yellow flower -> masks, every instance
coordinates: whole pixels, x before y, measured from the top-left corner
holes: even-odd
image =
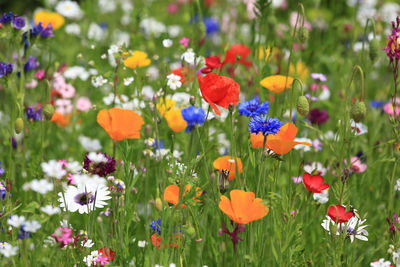
[[[296,75],[305,83],[310,74],[309,70],[305,64],[301,61],[299,61],[296,65],[296,69],[293,64],[290,64],[289,73],[292,76],[296,76]]]
[[[164,116],[164,115],[167,111],[171,110],[175,107],[176,103],[177,102],[173,100],[168,98],[165,98],[165,103],[163,98],[161,98],[159,103],[156,106],[161,115]]]
[[[59,28],[63,25],[65,21],[63,16],[55,12],[51,12],[43,10],[42,11],[36,12],[34,16],[34,20],[36,25],[42,22],[42,26],[45,28],[50,24],[53,30],[57,30]]]
[[[164,116],[167,122],[169,127],[175,132],[179,132],[187,128],[187,123],[184,119],[181,113],[181,110],[179,109],[172,109],[168,111],[167,111]]]
[[[281,75],[273,75],[263,79],[260,83],[261,85],[269,90],[274,93],[280,93],[286,89],[290,88],[293,82],[293,78],[292,77],[288,77]]]
[[[132,69],[136,69],[138,67],[144,67],[150,65],[151,61],[151,60],[147,58],[147,53],[146,53],[142,51],[135,50],[130,57],[126,58],[124,61],[124,65]]]
[[[263,46],[260,46],[259,49],[259,59],[263,61],[265,61],[270,60],[270,56],[271,48],[269,47],[265,49]]]

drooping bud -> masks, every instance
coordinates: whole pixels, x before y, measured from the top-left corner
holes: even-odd
[[[15,131],[17,134],[21,133],[24,127],[24,123],[23,119],[19,117],[19,118],[16,119],[15,124]]]
[[[370,42],[369,49],[369,56],[371,60],[372,61],[373,61],[377,58],[378,54],[379,46],[379,42],[375,38]]]
[[[54,107],[50,104],[46,104],[43,110],[44,115],[46,119],[47,120],[51,120],[52,117],[55,111]]]
[[[154,202],[155,207],[158,211],[162,211],[162,201],[159,197],[155,199],[155,204]]]
[[[300,96],[297,101],[296,106],[297,111],[300,115],[305,116],[307,116],[309,112],[309,103],[306,97],[304,96]]]
[[[309,37],[309,33],[307,29],[303,26],[302,26],[299,31],[299,40],[303,43],[307,41]]]
[[[351,109],[351,117],[356,123],[360,122],[365,118],[367,110],[366,109],[365,103],[361,101],[356,101],[353,105]]]

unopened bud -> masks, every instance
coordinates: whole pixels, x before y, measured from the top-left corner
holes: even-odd
[[[15,131],[17,134],[21,133],[24,127],[24,122],[22,118],[17,118],[15,122]]]
[[[46,119],[47,120],[51,120],[52,117],[55,111],[54,107],[50,104],[46,104],[43,110],[43,113]]]
[[[299,31],[299,40],[303,43],[307,41],[309,37],[309,33],[307,29],[303,26],[302,26]]]
[[[160,198],[156,198],[155,201],[154,206],[155,204],[155,208],[159,211],[163,210],[162,209],[162,200]]]
[[[191,105],[195,105],[195,100],[196,100],[194,96],[190,96],[190,103]]]
[[[373,61],[377,58],[378,54],[379,46],[379,42],[375,38],[370,42],[369,49],[369,56],[371,60],[372,61]]]
[[[356,123],[360,122],[365,118],[367,110],[366,109],[365,103],[361,101],[356,101],[353,105],[351,109],[351,117]]]
[[[189,237],[194,238],[196,234],[195,228],[193,226],[189,225],[186,230],[186,233]]]
[[[296,108],[298,113],[303,116],[307,116],[309,112],[309,103],[306,97],[304,96],[300,96],[297,101]]]

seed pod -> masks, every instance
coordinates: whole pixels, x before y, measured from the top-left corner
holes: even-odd
[[[377,58],[378,54],[379,46],[379,42],[375,39],[374,39],[370,42],[369,51],[369,56],[371,60],[372,61],[373,61]]]
[[[52,117],[55,111],[53,106],[50,104],[46,104],[43,110],[44,115],[46,119],[47,120],[51,120]]]
[[[17,134],[21,133],[24,127],[24,123],[23,119],[19,117],[19,118],[16,119],[15,124],[15,131]]]
[[[364,102],[356,101],[353,105],[351,109],[351,117],[356,123],[360,122],[365,118],[367,110]]]
[[[303,116],[307,116],[309,112],[309,103],[306,97],[304,96],[300,96],[297,101],[296,108],[298,113]]]
[[[299,31],[299,40],[303,43],[307,41],[309,37],[309,33],[307,29],[303,26],[302,26]]]

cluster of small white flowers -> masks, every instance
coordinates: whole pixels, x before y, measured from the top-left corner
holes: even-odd
[[[105,163],[109,160],[105,157],[105,155],[101,153],[91,152],[87,156],[89,160],[96,163]]]
[[[96,250],[94,251],[92,251],[91,254],[83,258],[83,262],[87,264],[86,265],[90,267],[91,265],[92,267],[95,262],[96,264],[96,261],[99,255],[100,255],[98,251]]]
[[[53,207],[52,205],[48,204],[48,205],[41,207],[40,210],[45,213],[49,215],[59,214],[61,211],[59,207]]]
[[[105,39],[107,34],[106,30],[105,30],[102,28],[96,23],[91,23],[89,27],[88,34],[88,38],[95,41],[101,41]]]
[[[313,196],[314,200],[318,201],[320,204],[324,204],[324,203],[328,202],[329,198],[329,194],[328,190],[324,190],[320,193],[314,193]]]
[[[134,77],[127,77],[126,79],[125,77],[123,81],[125,86],[129,86],[134,80]]]
[[[99,76],[93,76],[91,82],[93,86],[97,88],[102,86],[108,82],[108,80],[102,77],[104,76],[101,75]]]
[[[183,60],[188,63],[192,65],[194,65],[195,64],[196,56],[192,49],[190,47],[188,50],[181,55],[181,60]]]
[[[181,76],[173,74],[169,74],[167,77],[168,80],[167,85],[173,90],[177,90],[175,89],[182,87]]]
[[[35,220],[29,221],[25,220],[25,218],[24,216],[12,215],[8,218],[7,222],[9,225],[15,228],[19,228],[19,227],[23,226],[24,231],[32,233],[38,232],[36,231],[41,228],[41,224],[37,221]]]
[[[54,185],[53,187],[53,183],[50,182],[46,179],[36,180],[38,179],[33,179],[32,181],[25,183],[22,187],[24,191],[26,191],[30,189],[33,191],[44,195],[45,194],[51,191],[53,191]]]
[[[78,139],[84,149],[88,152],[99,151],[102,147],[99,140],[97,139],[92,139],[88,137],[81,135],[80,135]]]
[[[50,160],[49,162],[45,162],[41,163],[41,166],[43,171],[48,177],[53,178],[60,179],[66,175],[66,169],[65,171],[62,167],[62,163],[58,161],[54,160]]]
[[[167,31],[167,27],[162,23],[153,18],[143,18],[139,26],[143,32],[148,36],[152,36],[158,37],[163,33]]]
[[[71,66],[73,67],[69,67],[63,74],[64,77],[68,79],[76,79],[78,76],[82,81],[86,81],[88,78],[90,74],[89,72],[85,70],[86,69],[81,66]]]

